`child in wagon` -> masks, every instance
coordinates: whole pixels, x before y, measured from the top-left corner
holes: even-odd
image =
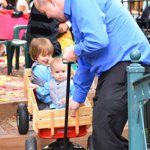
[[[52,77],[50,71],[50,63],[52,59],[53,51],[54,53],[54,48],[52,44],[49,39],[45,38],[34,38],[31,42],[30,46],[29,51],[31,57],[34,62],[31,68],[31,82],[34,84],[31,84],[28,86],[34,89],[35,89],[36,94],[38,101],[37,99],[37,103],[38,105],[40,110],[43,109],[49,108],[49,106],[51,102],[51,98],[49,92],[49,82]]]
[[[54,62],[56,63],[52,63],[53,65],[52,70],[53,70],[51,75],[51,70],[50,65],[53,58],[52,57],[54,50],[53,46],[49,39],[43,38],[34,38],[31,42],[29,50],[30,55],[34,62],[31,69],[31,80],[32,84],[29,85],[29,87],[35,89],[36,95],[38,100],[37,101],[38,106],[40,110],[45,109],[49,109],[60,108],[64,107],[65,101],[64,96],[63,99],[60,103],[62,103],[62,105],[56,105],[58,104],[54,99],[54,101],[51,99],[55,97],[54,94],[55,93],[50,91],[53,89],[55,89],[52,85],[51,87],[51,82],[52,82],[54,86],[54,78],[53,78],[54,76],[55,78],[57,73],[56,69],[58,69],[55,64],[59,63],[58,64],[59,66],[63,66],[63,71],[65,70],[66,72],[66,68],[67,66],[62,64],[62,62],[60,62],[61,58],[60,58],[56,58],[56,62],[54,58]],[[66,74],[68,73],[64,72],[65,78],[66,80]],[[64,89],[65,89],[65,87],[61,87]],[[64,95],[65,95],[65,93],[61,94]],[[53,77],[52,78],[52,73],[53,75]],[[52,97],[51,96],[50,94],[52,94]]]
[[[50,94],[52,101],[52,105],[51,103],[50,107],[61,108],[65,107],[66,97],[66,93],[67,77],[67,64],[64,64],[61,57],[56,57],[52,59],[51,64],[51,74],[53,78],[50,81]],[[74,86],[73,81],[74,80],[70,79],[70,99],[72,98],[74,90]]]

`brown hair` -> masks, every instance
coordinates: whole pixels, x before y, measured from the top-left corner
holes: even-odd
[[[33,61],[37,60],[38,56],[41,54],[43,55],[41,56],[52,55],[53,55],[54,49],[54,48],[50,40],[46,38],[36,38],[32,39],[32,40],[30,44],[29,51],[30,57],[31,55],[32,60],[35,60]]]

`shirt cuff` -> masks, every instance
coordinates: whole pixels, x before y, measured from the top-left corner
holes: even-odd
[[[74,92],[73,99],[75,101],[79,103],[84,103],[84,102],[86,98],[86,94],[81,93],[75,90]]]
[[[67,24],[69,29],[70,29],[71,25],[70,21],[66,21],[65,23]]]

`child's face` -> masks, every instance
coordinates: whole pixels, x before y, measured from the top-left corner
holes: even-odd
[[[63,81],[67,79],[67,65],[65,64],[61,64],[63,63],[59,64],[61,63],[57,64],[55,64],[52,70],[52,76],[53,76],[55,80],[59,81]]]
[[[39,63],[40,64],[46,65],[50,64],[51,60],[52,60],[52,56],[50,55],[42,56],[44,55],[40,54],[37,59],[37,60]]]

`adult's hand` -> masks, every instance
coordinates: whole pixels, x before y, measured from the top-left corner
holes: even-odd
[[[72,62],[76,62],[77,61],[77,57],[74,52],[74,46],[72,46],[67,48],[66,48],[63,53],[63,60],[68,61],[68,62],[71,61]]]
[[[76,110],[79,109],[80,105],[81,104],[77,102],[72,100],[69,105],[69,108],[71,112],[71,117],[75,117],[76,113]]]
[[[68,31],[69,30],[69,26],[65,23],[67,22],[62,22],[64,23],[60,23],[58,29],[60,33],[63,33]]]

